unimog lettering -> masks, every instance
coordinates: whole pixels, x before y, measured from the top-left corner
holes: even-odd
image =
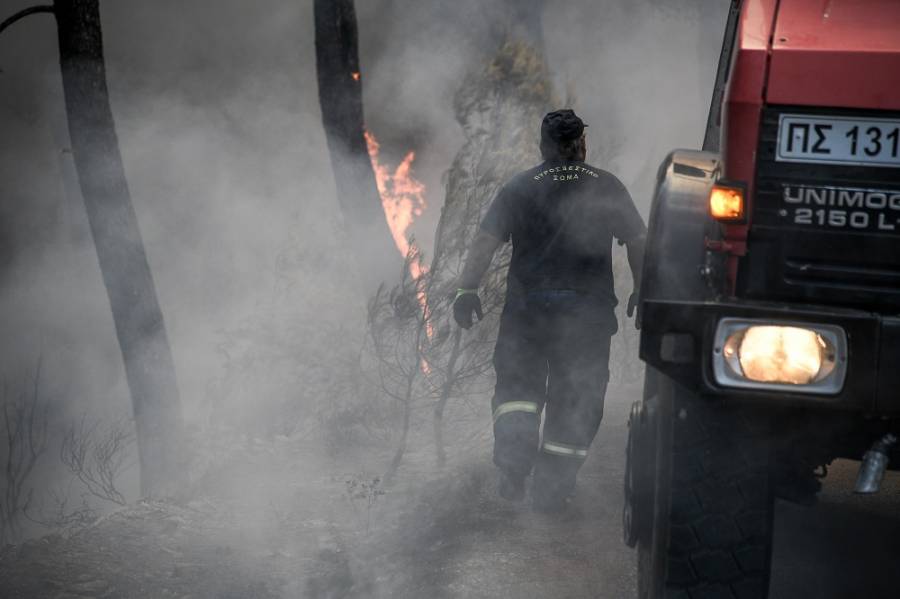
[[[798,186],[784,185],[783,202],[791,208],[780,210],[781,217],[790,217],[790,221],[796,225],[836,228],[848,228],[862,230],[895,231],[900,223],[900,217],[895,213],[900,212],[900,191],[816,186]]]
[[[796,186],[785,185],[783,199],[786,204],[854,208],[867,208],[877,210],[889,209],[900,212],[900,191],[880,190],[872,190],[849,188]]]

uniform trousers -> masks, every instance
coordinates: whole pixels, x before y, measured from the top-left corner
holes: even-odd
[[[570,290],[541,290],[509,294],[503,312],[493,362],[496,374],[496,386],[492,403],[494,423],[494,463],[512,475],[524,477],[533,471],[532,495],[535,500],[557,501],[573,492],[578,470],[584,461],[601,422],[609,373],[608,364],[611,338],[618,328],[611,300]]]

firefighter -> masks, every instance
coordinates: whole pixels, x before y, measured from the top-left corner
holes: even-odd
[[[484,217],[470,249],[453,307],[455,320],[463,329],[472,327],[473,315],[483,318],[478,286],[496,251],[504,242],[512,241],[512,256],[507,279],[507,294],[493,359],[497,380],[493,400],[494,462],[500,469],[499,495],[514,502],[524,498],[526,477],[533,472],[531,491],[534,508],[543,512],[563,509],[574,489],[576,476],[600,425],[609,373],[608,364],[611,337],[617,330],[611,254],[613,236],[626,247],[635,287],[628,302],[627,315],[632,316],[636,306],[646,228],[628,192],[615,176],[586,163],[585,123],[570,109],[551,112],[542,120],[540,148],[544,163],[515,176],[499,192]],[[545,413],[542,436],[540,432],[541,413]]]

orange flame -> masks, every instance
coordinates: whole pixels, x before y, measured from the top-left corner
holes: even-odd
[[[415,159],[415,153],[410,151],[392,173],[379,159],[380,145],[370,132],[366,131],[365,136],[368,150],[384,212],[397,249],[405,259],[413,249],[414,258],[410,263],[410,273],[414,281],[419,282],[422,276],[427,273],[427,267],[421,264],[421,257],[416,248],[412,247],[408,235],[408,230],[416,218],[421,215],[427,206],[424,195],[426,190],[425,185],[412,176],[412,166]],[[419,303],[427,320],[429,315],[428,301],[424,290],[420,284],[417,294]],[[433,334],[433,325],[429,320],[426,324],[427,337],[431,338]],[[427,371],[427,365],[423,364],[423,370]]]
[[[422,214],[427,205],[424,197],[425,186],[411,175],[412,165],[415,159],[415,152],[409,152],[393,173],[379,161],[380,145],[372,134],[367,131],[365,136],[378,190],[389,227],[391,231],[395,244],[402,256],[408,256],[411,248],[407,233],[415,218]],[[410,268],[414,279],[418,279],[426,271],[415,259]]]
[[[360,72],[353,72],[351,75],[354,81],[360,81]]]

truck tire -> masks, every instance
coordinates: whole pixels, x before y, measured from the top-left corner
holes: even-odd
[[[628,473],[626,477],[626,504],[631,483],[630,524],[626,505],[626,541],[630,533],[638,548],[638,590],[640,599],[764,599],[768,594],[774,506],[769,474],[770,442],[756,418],[740,409],[697,396],[660,373],[648,367],[648,383],[653,392],[633,414],[629,436]]]

